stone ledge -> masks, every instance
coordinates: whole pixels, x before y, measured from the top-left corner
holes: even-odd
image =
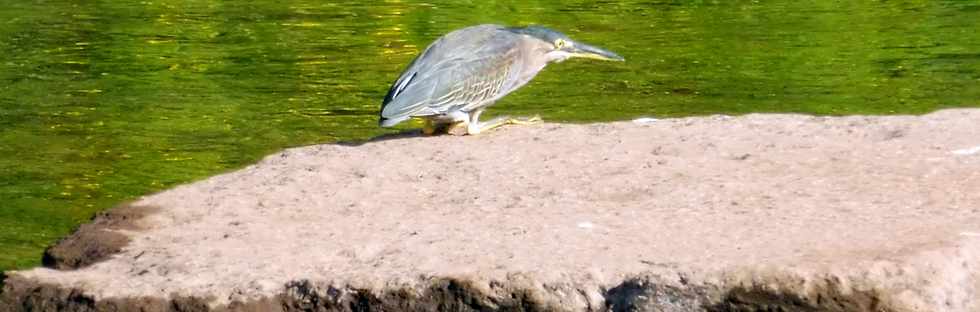
[[[0,311],[227,311],[365,311],[369,310],[488,311],[976,311],[980,306],[980,152],[980,110],[946,110],[922,116],[820,117],[793,115],[717,116],[603,124],[514,126],[474,137],[398,137],[357,144],[307,146],[283,151],[247,168],[149,196],[101,215],[46,252],[45,268],[7,273],[0,296]]]

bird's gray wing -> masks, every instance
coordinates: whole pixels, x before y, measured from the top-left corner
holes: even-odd
[[[396,122],[414,116],[436,115],[481,104],[497,97],[503,85],[511,75],[515,64],[520,60],[516,47],[516,40],[510,32],[495,32],[484,36],[452,37],[443,38],[431,45],[417,58],[394,84],[389,91],[382,108],[381,117]]]
[[[489,101],[495,100],[501,92],[510,91],[501,89],[507,81],[514,69],[516,64],[520,59],[516,50],[507,48],[482,54],[481,57],[456,61],[449,70],[445,73],[448,79],[440,88],[436,88],[426,105],[427,109],[438,114],[446,113],[455,110],[470,111],[487,105]]]

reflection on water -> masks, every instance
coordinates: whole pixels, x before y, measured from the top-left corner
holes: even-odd
[[[238,167],[282,147],[373,137],[386,132],[376,127],[376,111],[391,81],[421,48],[440,35],[460,27],[489,22],[513,25],[544,24],[627,57],[625,64],[575,60],[549,67],[529,86],[509,96],[487,113],[540,114],[547,120],[577,122],[616,120],[641,116],[677,116],[714,113],[799,112],[822,114],[881,113],[920,113],[942,107],[976,106],[980,97],[980,38],[975,30],[980,11],[978,1],[770,1],[623,1],[619,2],[565,1],[352,1],[335,3],[307,0],[285,1],[5,1],[0,10],[0,183],[0,269],[36,264],[40,249],[98,210],[129,198]]]

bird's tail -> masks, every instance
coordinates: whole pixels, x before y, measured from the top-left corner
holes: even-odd
[[[408,118],[389,118],[382,116],[380,117],[379,118],[379,126],[382,127],[391,127],[403,121]]]

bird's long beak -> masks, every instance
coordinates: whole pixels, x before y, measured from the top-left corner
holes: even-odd
[[[582,43],[576,42],[571,47],[571,51],[568,53],[573,57],[577,57],[611,61],[624,61],[624,58],[613,52],[597,47]]]

